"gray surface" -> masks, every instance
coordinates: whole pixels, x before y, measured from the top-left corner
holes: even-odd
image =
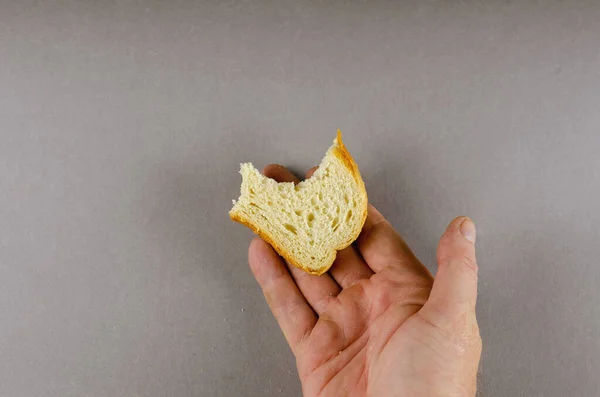
[[[479,226],[478,253],[481,270],[479,313],[484,342],[481,388],[486,396],[592,396],[600,394],[600,266],[599,223],[600,169],[600,6],[590,2],[341,2],[276,1],[232,2],[14,2],[2,1],[0,13],[0,396],[283,396],[300,394],[292,357],[246,265],[246,248],[251,233],[226,219],[231,200],[238,195],[238,162],[253,161],[258,167],[274,161],[304,170],[318,162],[340,127],[365,176],[372,202],[390,218],[421,258],[433,269],[435,245],[447,222],[458,214],[470,214]]]

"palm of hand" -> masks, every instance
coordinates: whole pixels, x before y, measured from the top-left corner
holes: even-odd
[[[459,218],[450,225],[442,240],[438,254],[440,265],[436,282],[380,213],[370,206],[364,229],[356,244],[338,253],[336,261],[327,275],[313,276],[293,267],[287,268],[270,246],[258,239],[251,244],[249,255],[250,265],[296,357],[299,374],[305,396],[472,396],[475,392],[475,380],[481,347],[474,309],[476,294],[476,268],[472,244],[459,231],[466,218]],[[280,181],[298,181],[284,167],[270,166],[264,169],[264,174]]]
[[[432,283],[431,278],[424,275],[404,275],[389,270],[375,275],[343,290],[337,298],[321,316],[310,335],[301,344],[298,357],[298,366],[306,396],[338,396],[343,395],[366,396],[368,391],[378,388],[377,382],[389,380],[386,374],[390,368],[394,370],[389,375],[396,377],[402,376],[411,382],[418,377],[412,365],[412,360],[415,354],[414,350],[428,325],[415,316],[425,303],[429,295]]]

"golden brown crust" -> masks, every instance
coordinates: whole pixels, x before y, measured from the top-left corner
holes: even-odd
[[[287,251],[280,246],[267,234],[262,232],[249,222],[238,214],[231,212],[229,214],[231,220],[239,223],[251,229],[255,233],[260,236],[263,240],[272,246],[278,254],[282,257],[289,263],[294,266],[303,270],[311,274],[317,275],[321,275],[325,273],[331,266],[333,262],[329,266],[315,270],[301,264],[294,260],[293,256]]]
[[[363,211],[360,226],[347,242],[338,247],[335,247],[336,252],[344,249],[351,245],[358,237],[366,220],[368,209],[368,199],[366,189],[357,165],[343,143],[341,133],[338,129],[337,135],[336,144],[333,149],[332,154],[341,161],[351,174],[356,181],[360,189],[360,193],[365,199],[366,204]],[[297,262],[294,258],[294,256],[278,244],[267,234],[258,229],[238,213],[230,211],[229,215],[232,220],[248,227],[261,237],[265,241],[271,245],[279,255],[286,259],[287,262],[294,266],[314,275],[321,275],[327,272],[333,264],[335,256],[329,265],[317,269],[313,269]]]
[[[342,139],[342,135],[340,130],[338,130],[336,139],[337,147],[335,147],[333,153],[344,165],[350,172],[356,181],[364,187],[364,183],[363,182],[357,165],[345,146]]]
[[[337,146],[333,152],[336,157],[341,160],[344,165],[350,172],[358,184],[362,194],[364,195],[366,203],[362,216],[361,226],[357,235],[353,237],[349,244],[341,248],[335,250],[339,251],[348,247],[353,241],[357,239],[364,224],[365,223],[368,211],[368,197],[364,183],[357,165],[345,146],[342,140],[342,135],[340,130],[338,129],[336,143],[337,141]]]

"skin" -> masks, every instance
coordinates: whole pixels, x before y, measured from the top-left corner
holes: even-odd
[[[437,253],[438,269],[435,280],[385,218],[371,205],[363,230],[355,243],[339,253],[330,271],[322,276],[315,276],[289,265],[263,240],[255,238],[249,247],[249,264],[295,356],[304,396],[309,397],[343,396],[460,397],[474,396],[476,392],[476,378],[482,346],[475,313],[478,270],[475,257],[475,225],[468,217],[460,217],[453,220],[441,238]],[[262,170],[265,175],[281,182],[299,180],[283,166],[271,165]]]

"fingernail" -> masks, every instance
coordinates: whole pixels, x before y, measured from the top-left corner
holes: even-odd
[[[467,216],[463,221],[460,226],[460,230],[464,237],[469,241],[474,244],[476,240],[476,230],[474,222],[469,218]]]

